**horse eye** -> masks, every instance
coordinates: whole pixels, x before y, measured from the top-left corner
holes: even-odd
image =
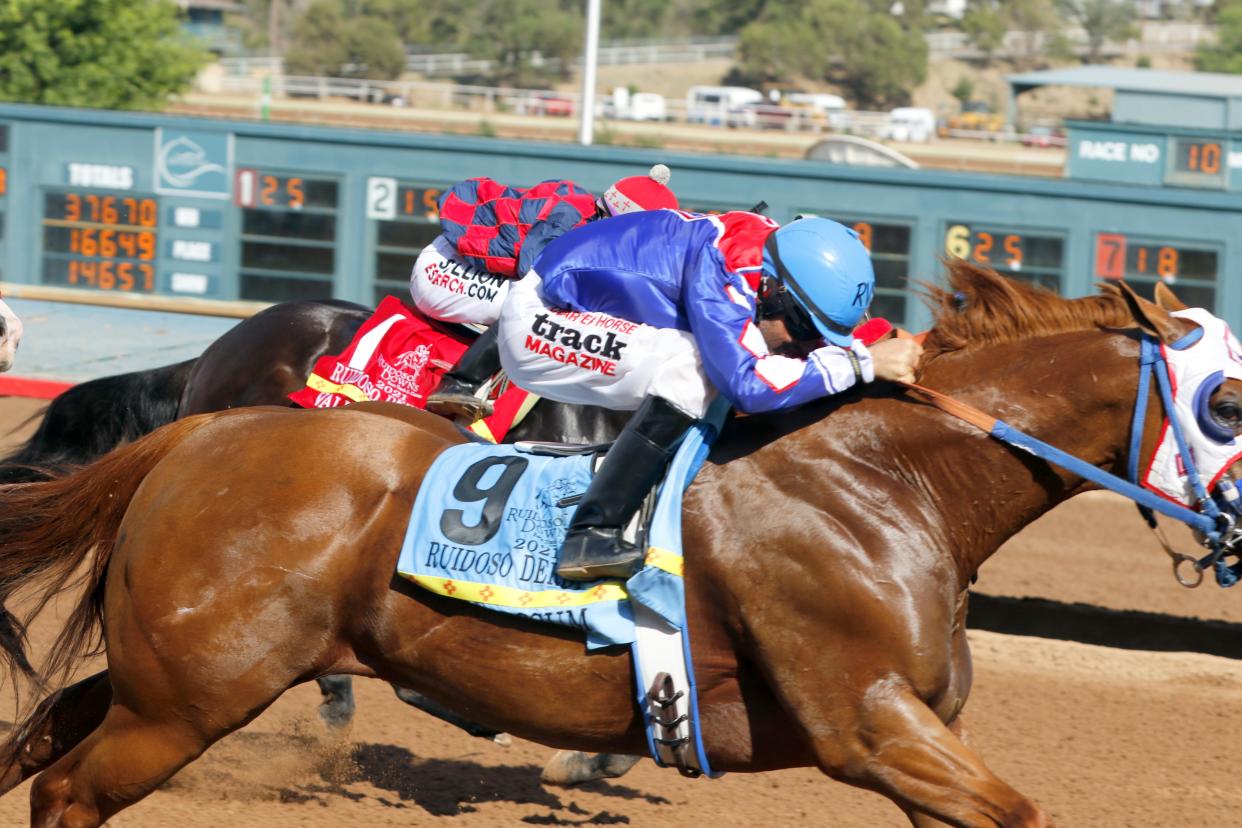
[[[1223,426],[1237,430],[1242,423],[1242,408],[1236,402],[1230,401],[1225,401],[1213,407],[1213,418]]]

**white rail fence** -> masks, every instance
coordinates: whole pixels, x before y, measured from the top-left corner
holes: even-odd
[[[694,38],[652,41],[629,41],[606,44],[600,47],[598,61],[600,65],[633,65],[699,62],[714,59],[733,59],[736,53],[737,38]],[[474,57],[465,52],[415,53],[407,56],[407,71],[429,77],[446,77],[488,74],[495,69],[495,61]],[[231,75],[283,73],[283,61],[278,56],[223,57],[219,64]],[[537,51],[530,55],[533,65],[556,69],[561,66],[558,59],[544,59]],[[581,58],[570,61],[573,67],[580,65]]]
[[[578,93],[414,81],[373,81],[355,79],[274,75],[270,81],[273,98],[330,100],[341,99],[362,103],[388,104],[421,109],[471,111],[480,115],[501,114],[574,118],[579,111],[580,97]],[[879,136],[889,117],[885,112],[847,111],[828,114],[818,110],[777,107],[714,113],[709,117],[697,111],[695,121],[715,126],[815,132],[842,131],[869,137]],[[220,80],[221,92],[258,96],[263,90],[264,79],[252,76],[226,76]],[[688,121],[687,102],[683,99],[667,99],[665,121]],[[611,98],[597,95],[594,108],[599,117],[612,118]]]

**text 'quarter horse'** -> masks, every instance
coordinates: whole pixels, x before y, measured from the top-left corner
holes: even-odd
[[[554,746],[635,754],[645,746],[629,658],[621,651],[587,656],[580,639],[423,592],[394,578],[394,566],[418,483],[437,453],[462,439],[450,425],[423,413],[382,404],[310,413],[256,409],[205,415],[168,426],[64,480],[0,488],[0,599],[28,584],[55,592],[81,563],[91,560],[93,585],[49,660],[53,673],[89,645],[95,614],[102,620],[114,697],[103,723],[38,778],[31,793],[34,826],[91,828],[147,794],[212,743],[253,719],[288,687],[332,671],[377,676],[412,688],[485,725]],[[686,585],[706,750],[718,771],[757,771],[805,765],[889,797],[918,824],[1037,826],[1050,824],[1043,811],[993,774],[957,735],[971,680],[964,625],[967,586],[976,570],[1005,540],[1060,501],[1088,487],[1083,479],[1000,443],[932,408],[880,388],[794,412],[733,420],[684,501]],[[1142,332],[1174,344],[1196,327],[1118,286],[1090,299],[1065,300],[956,262],[951,286],[969,299],[963,312],[943,293],[922,382],[1001,415],[1009,422],[1103,468],[1124,473]],[[1208,404],[1223,419],[1236,407],[1242,384],[1227,379]],[[1153,396],[1140,451],[1148,457],[1160,438],[1159,400]]]

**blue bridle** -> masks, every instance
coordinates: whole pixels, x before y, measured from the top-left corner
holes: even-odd
[[[1225,500],[1230,513],[1224,513],[1207,491],[1195,465],[1174,407],[1170,370],[1157,340],[1144,333],[1141,341],[1140,372],[1129,445],[1129,482],[1015,428],[1000,420],[995,421],[989,433],[993,437],[1051,463],[1132,500],[1153,530],[1157,529],[1155,512],[1185,523],[1200,534],[1210,554],[1197,559],[1174,552],[1161,536],[1162,544],[1173,559],[1175,576],[1184,586],[1197,586],[1205,570],[1212,568],[1220,587],[1234,586],[1242,575],[1242,561],[1229,565],[1225,558],[1238,555],[1233,550],[1242,533],[1235,529],[1236,518],[1242,515],[1237,500]],[[1162,403],[1199,510],[1196,511],[1161,497],[1139,485],[1138,469],[1152,374],[1156,377]],[[1179,350],[1191,346],[1203,336],[1203,328],[1197,328],[1168,347]],[[1181,577],[1180,566],[1190,563],[1199,579],[1192,582]]]

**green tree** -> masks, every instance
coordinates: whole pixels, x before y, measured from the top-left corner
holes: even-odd
[[[169,0],[0,0],[0,99],[33,103],[118,109],[161,109],[171,96],[185,89],[209,55],[180,30],[177,7]]]
[[[961,20],[961,26],[969,42],[983,53],[985,63],[990,63],[996,51],[1002,46],[1007,29],[1007,23],[999,3],[994,0],[971,0]]]
[[[741,32],[747,25],[759,19],[771,8],[779,7],[780,3],[773,0],[705,0],[694,5],[684,19],[690,18],[693,22],[693,34],[716,35],[730,35]]]
[[[473,22],[470,14],[458,0],[356,0],[357,11],[361,16],[379,19],[392,29],[403,43],[428,47],[434,51],[451,51],[458,48],[467,34],[467,28]]]
[[[344,41],[348,57],[343,72],[344,76],[378,80],[390,80],[398,78],[404,72],[407,60],[406,52],[399,36],[382,20],[376,17],[365,16],[356,18],[348,22],[344,31]]]
[[[285,55],[285,71],[293,75],[338,76],[349,58],[349,51],[344,36],[346,21],[342,0],[314,0],[304,14],[299,17],[293,27],[291,41]]]
[[[1196,68],[1202,71],[1242,74],[1242,0],[1226,0],[1217,7],[1217,38],[1215,43],[1202,44],[1196,49],[1195,60]]]
[[[1054,5],[1054,0],[1003,0],[1002,13],[1008,29],[1021,33],[1017,50],[1011,57],[1016,65],[1024,67],[1033,67],[1045,62],[1047,55],[1051,52],[1061,56],[1064,50],[1061,29],[1063,24]]]
[[[1137,33],[1134,24],[1136,17],[1135,7],[1130,3],[1111,0],[1057,0],[1057,8],[1065,18],[1083,29],[1087,37],[1087,53],[1084,58],[1090,63],[1099,62],[1105,44],[1131,38]]]
[[[974,92],[974,83],[966,76],[962,76],[951,91],[951,95],[958,100],[960,104],[964,105],[972,100]]]
[[[478,4],[474,33],[467,45],[471,54],[496,61],[495,76],[504,82],[523,83],[553,74],[568,76],[571,62],[581,51],[583,29],[582,4],[573,0],[481,0]]]
[[[927,45],[922,30],[922,3],[910,3],[897,15],[885,0],[802,0],[768,5],[762,19],[746,26],[740,34],[738,77],[752,82],[789,81],[798,76],[842,84],[862,106],[884,106],[907,102],[910,90],[925,79],[928,59]]]

